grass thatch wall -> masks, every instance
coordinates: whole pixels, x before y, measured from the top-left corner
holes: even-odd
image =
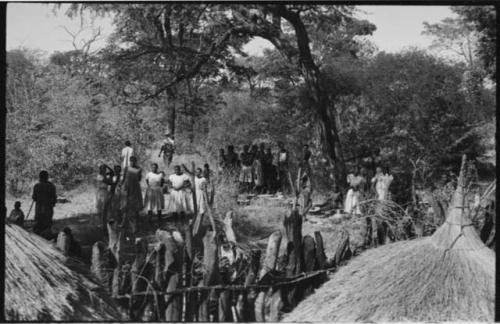
[[[5,316],[7,321],[99,321],[124,320],[123,316],[117,309],[113,301],[108,297],[103,289],[90,278],[75,271],[75,268],[82,267],[76,261],[67,259],[64,255],[53,247],[51,243],[15,225],[5,225]]]
[[[463,208],[465,192],[465,177],[462,171],[448,212],[446,221],[432,236],[412,241],[399,242],[366,251],[335,273],[332,278],[283,319],[288,322],[295,321],[349,322],[360,321],[425,321],[430,322],[453,321],[494,321],[495,291],[495,253],[483,244],[471,223],[467,208]]]

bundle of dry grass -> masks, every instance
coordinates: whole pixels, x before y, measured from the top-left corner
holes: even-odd
[[[483,244],[470,221],[467,210],[464,206],[466,186],[465,156],[457,188],[448,212],[446,221],[432,236],[417,240],[394,243],[379,248],[368,250],[345,267],[341,267],[338,272],[313,295],[304,301],[286,317],[284,321],[434,321],[485,321],[492,322],[494,318],[495,280],[495,253]]]
[[[103,289],[87,277],[71,269],[80,266],[75,260],[69,265],[67,258],[47,241],[15,225],[5,225],[5,316],[8,321],[89,321],[124,320],[111,299],[107,297]]]

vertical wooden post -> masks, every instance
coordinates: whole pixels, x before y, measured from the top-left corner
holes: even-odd
[[[184,274],[184,286],[187,287],[191,286],[192,282],[192,272],[191,274],[194,251],[193,250],[193,242],[192,225],[188,224],[185,229],[185,236],[186,248],[184,252],[184,261],[182,266]],[[193,321],[193,311],[194,293],[189,292],[185,294],[185,315],[183,320],[187,322]]]
[[[317,269],[316,258],[316,248],[314,239],[309,235],[306,235],[303,240],[304,265],[305,266],[304,268],[305,272],[309,272],[313,271]]]
[[[316,251],[316,258],[319,270],[320,269],[326,269],[327,265],[327,259],[324,250],[324,245],[322,236],[320,232],[321,231],[315,231]]]
[[[341,240],[340,238],[339,243],[337,246],[335,254],[335,264],[338,266],[340,262],[347,259],[351,257],[352,253],[350,249],[349,239],[349,235],[347,231],[343,230],[341,234]]]
[[[291,277],[302,272],[303,268],[302,234],[302,219],[297,209],[293,209],[290,214],[285,216],[284,222],[284,226],[288,241],[287,251],[288,255],[288,263],[286,267],[286,276]],[[296,295],[297,291],[296,287],[287,287],[284,289],[285,295],[285,300],[287,307],[292,308],[297,304]]]
[[[255,322],[255,314],[254,307],[255,300],[257,296],[257,292],[253,289],[242,292],[241,296],[243,300],[243,304],[241,307],[241,317],[244,321],[251,322]],[[261,252],[260,250],[252,250],[251,255],[250,268],[245,279],[245,286],[247,286],[255,283],[258,273],[258,269],[260,264]]]
[[[262,291],[258,292],[257,297],[255,301],[255,321],[258,322],[265,322],[265,316],[264,312],[265,306],[265,301],[266,291]]]
[[[108,247],[113,254],[116,260],[117,264],[121,265],[121,245],[122,231],[120,231],[118,227],[118,223],[116,221],[112,220],[107,223],[108,239]]]
[[[279,316],[281,312],[283,305],[281,293],[281,289],[278,288],[273,291],[272,294],[270,306],[270,312],[269,321],[272,322],[277,322],[280,320]]]
[[[367,227],[364,243],[364,248],[368,248],[371,247],[372,243],[372,238],[373,234],[372,233],[373,231],[371,217],[367,217],[365,218],[366,224],[366,229]]]
[[[142,239],[138,239],[135,244],[135,252],[136,256],[131,269],[131,276],[132,284],[130,305],[131,320],[138,320],[140,319],[146,303],[147,296],[134,296],[135,294],[146,291],[147,286],[147,282],[142,278],[146,260],[148,250],[146,241]]]
[[[192,161],[192,183],[192,190],[193,202],[194,216],[197,217],[197,213],[198,209],[196,195],[197,195],[196,190],[195,180],[196,174],[195,163]]]
[[[305,273],[313,271],[317,269],[316,256],[316,249],[314,239],[310,235],[306,235],[303,240],[304,262],[304,269]],[[311,281],[307,280],[299,289],[299,294],[301,299],[306,296],[312,293],[313,287]]]
[[[198,320],[201,322],[208,322],[209,320],[208,299],[209,295],[208,291],[200,291],[198,301],[199,299],[198,316]],[[198,285],[200,287],[204,287],[205,285],[203,281],[200,281]]]
[[[165,257],[164,268],[163,270],[166,275],[166,293],[171,292],[179,287],[181,283],[182,269],[182,255],[184,252],[184,247],[181,242],[176,242],[171,233],[161,230],[157,230],[156,235],[159,241],[165,245]],[[165,321],[180,321],[182,317],[182,313],[183,301],[182,295],[176,294],[167,294],[165,297],[166,308],[165,313]],[[180,236],[180,233],[174,233],[174,237],[176,235]]]
[[[275,269],[277,258],[282,237],[281,231],[277,231],[272,233],[269,239],[267,247],[264,262],[261,271],[259,275],[259,281],[263,279],[266,274]]]
[[[227,290],[222,290],[219,295],[218,302],[218,321],[223,322],[229,322],[237,319],[232,319],[231,301],[232,293],[231,291]]]
[[[164,243],[160,242],[155,246],[156,255],[155,256],[155,274],[154,279],[155,283],[162,292],[166,285],[165,280],[164,263],[165,265],[165,250],[166,248]]]
[[[203,239],[204,250],[203,259],[203,268],[204,270],[203,279],[198,286],[204,287],[209,286],[217,283],[218,277],[218,248],[216,239],[216,235],[214,231],[207,231]],[[199,314],[199,320],[203,322],[209,321],[209,300],[210,294],[204,291],[200,293]]]
[[[379,239],[378,238],[378,223],[375,217],[370,217],[371,227],[372,240],[371,241],[371,247],[377,247]]]
[[[228,211],[225,216],[223,220],[224,226],[224,233],[225,231],[227,241],[236,244],[236,236],[233,229],[232,225],[233,217],[233,211]]]
[[[281,231],[277,231],[272,233],[269,239],[266,251],[266,253],[263,265],[259,275],[259,282],[265,282],[268,280],[263,280],[267,274],[275,269],[277,258],[282,237]],[[257,296],[255,303],[255,320],[258,322],[265,322],[264,310],[265,304],[266,291],[260,291]]]
[[[117,267],[117,263],[109,249],[106,249],[103,242],[97,241],[93,246],[92,250],[91,271],[96,277],[102,285],[108,288],[111,288],[113,279],[113,273],[109,270]]]

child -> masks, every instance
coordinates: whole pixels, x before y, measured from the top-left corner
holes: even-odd
[[[14,209],[11,212],[8,219],[11,222],[19,226],[23,227],[24,223],[25,216],[22,210],[21,209],[21,203],[20,201],[16,201],[14,205]]]

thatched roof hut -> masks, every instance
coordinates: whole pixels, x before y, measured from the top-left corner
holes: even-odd
[[[336,322],[375,321],[494,321],[495,285],[495,253],[484,245],[471,223],[466,209],[462,208],[465,194],[465,156],[458,185],[447,213],[447,220],[432,236],[412,241],[403,241],[367,251],[342,268],[326,283],[285,317],[283,321],[332,321]]]
[[[5,228],[5,318],[9,321],[87,321],[124,320],[123,315],[118,311],[114,302],[106,295],[105,291],[88,276],[74,270],[83,266],[74,260],[69,260],[49,242],[38,236],[28,232],[20,227],[8,224]]]

